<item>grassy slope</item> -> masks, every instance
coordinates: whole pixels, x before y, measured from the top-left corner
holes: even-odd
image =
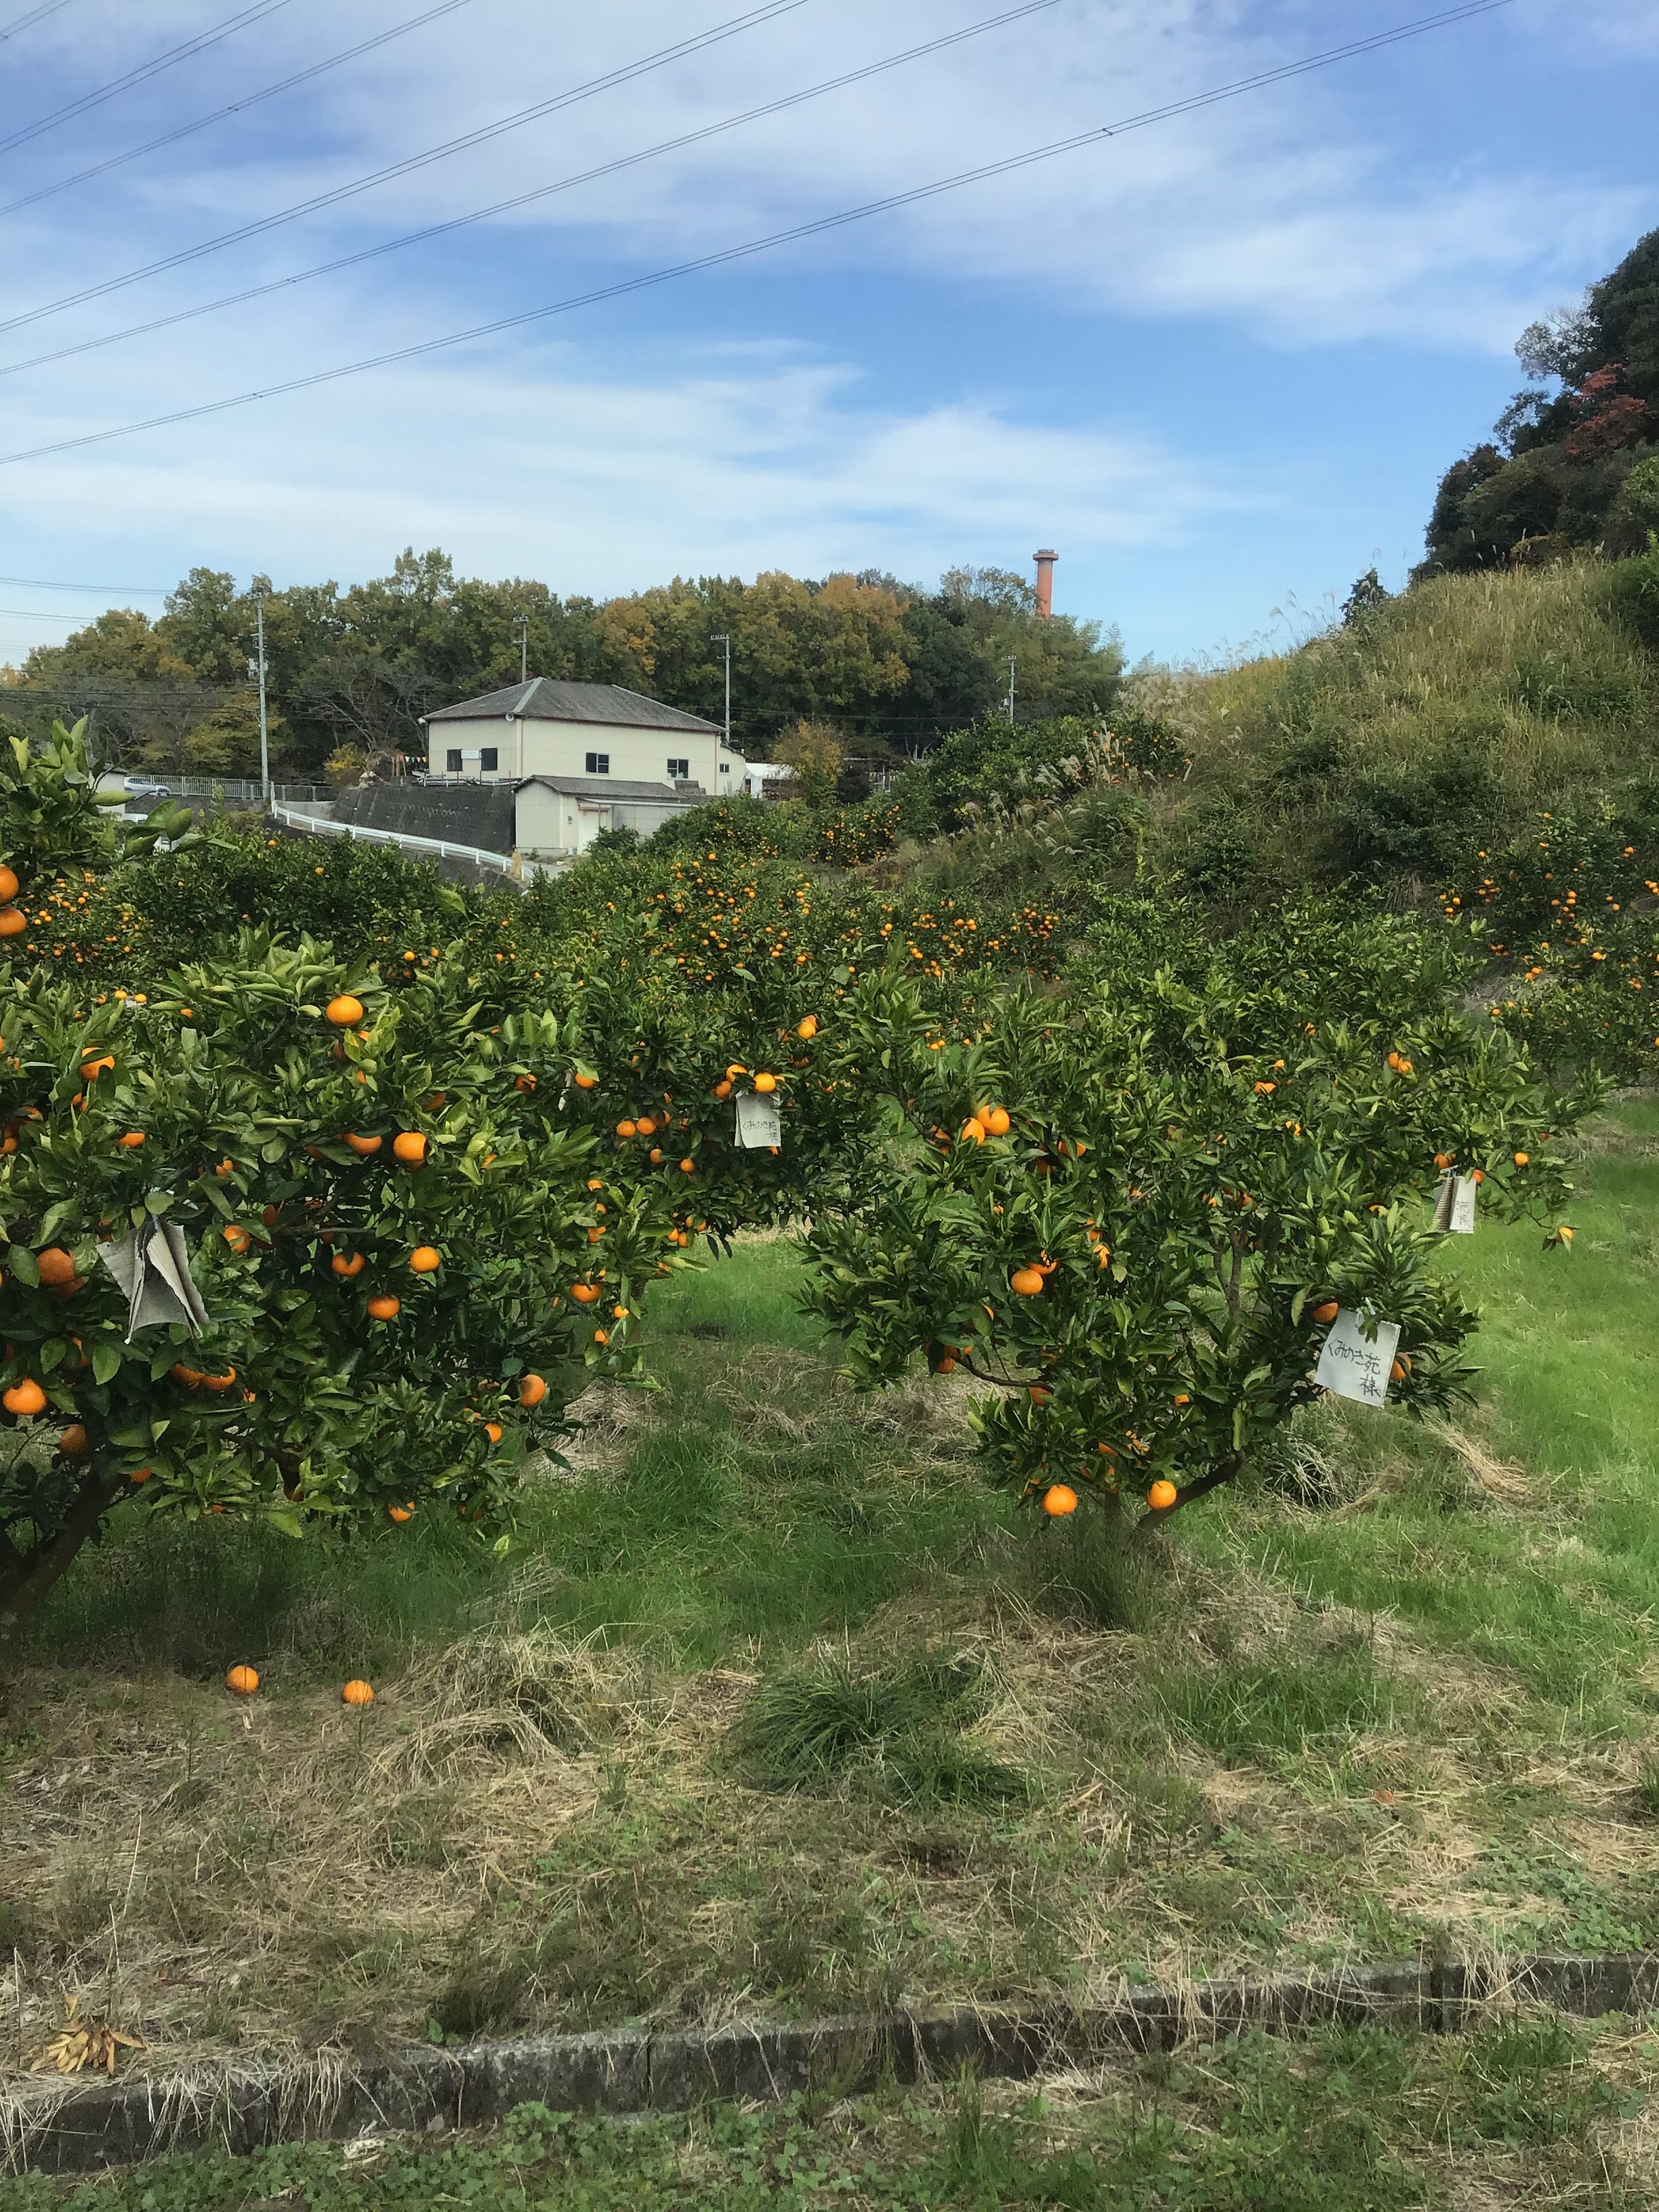
[[[1270,876],[1293,887],[1321,871],[1346,872],[1353,807],[1395,812],[1387,779],[1403,779],[1406,790],[1440,789],[1434,808],[1474,843],[1492,843],[1541,808],[1594,811],[1596,795],[1649,775],[1659,706],[1659,665],[1612,613],[1607,565],[1588,561],[1545,568],[1434,579],[1415,586],[1358,631],[1337,628],[1287,654],[1259,658],[1215,672],[1152,681],[1146,696],[1186,728],[1194,758],[1190,777],[1155,801],[1179,839],[1197,804],[1229,793],[1242,800]],[[1367,802],[1363,789],[1370,778],[1383,778],[1383,792]],[[1397,889],[1401,869],[1390,862],[1382,878]]]

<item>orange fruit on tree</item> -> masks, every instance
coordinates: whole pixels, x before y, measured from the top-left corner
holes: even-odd
[[[107,1071],[113,1072],[115,1062],[112,1055],[104,1055],[88,1060],[82,1064],[80,1070],[80,1077],[82,1082],[88,1083],[95,1081],[101,1073]]]
[[[486,1433],[492,1444],[499,1443],[502,1439],[504,1432],[502,1426],[499,1422],[489,1420],[484,1424]]]
[[[733,1086],[730,1079],[724,1079],[714,1086],[713,1094],[717,1099],[723,1101],[731,1097]]]
[[[19,887],[19,880],[15,872],[8,866],[0,866],[0,902],[9,902],[15,898]]]
[[[251,1247],[252,1241],[249,1231],[234,1224],[224,1227],[222,1232],[223,1239],[231,1249],[239,1255],[245,1255]]]
[[[756,1074],[753,1079],[756,1091],[762,1094],[769,1094],[776,1089],[776,1077],[769,1073],[762,1072]]]
[[[1514,1163],[1516,1168],[1523,1169],[1529,1164],[1529,1154],[1524,1151],[1516,1151],[1513,1156]]]
[[[352,1280],[362,1272],[366,1265],[365,1256],[360,1253],[335,1253],[331,1261],[331,1271],[336,1276]]]
[[[1011,1125],[1010,1117],[1006,1110],[1000,1107],[993,1107],[981,1117],[989,1134],[998,1136],[1008,1134]]]
[[[808,1014],[796,1025],[796,1036],[805,1041],[809,1041],[817,1036],[818,1025],[816,1017]]]
[[[598,1287],[588,1283],[579,1282],[571,1285],[571,1295],[580,1304],[586,1304],[597,1302],[602,1293]]]
[[[348,1132],[344,1139],[349,1147],[361,1158],[370,1157],[381,1148],[384,1139],[382,1136]]]
[[[403,1505],[389,1504],[386,1509],[388,1517],[395,1523],[401,1524],[405,1523],[413,1517],[416,1508],[411,1501]]]
[[[618,1138],[625,1140],[633,1138],[636,1133],[636,1124],[629,1118],[617,1122],[615,1133]]]
[[[378,1321],[386,1321],[394,1317],[400,1310],[400,1301],[395,1297],[386,1293],[379,1293],[370,1297],[367,1303],[367,1310],[370,1316]]]
[[[1147,1493],[1147,1504],[1155,1511],[1166,1511],[1176,1503],[1178,1493],[1176,1485],[1166,1479],[1159,1479],[1152,1483]]]
[[[1010,1286],[1018,1295],[1027,1297],[1039,1295],[1045,1287],[1045,1276],[1035,1267],[1026,1266],[1015,1269],[1010,1276]]]
[[[76,1273],[73,1261],[70,1254],[60,1248],[52,1247],[42,1250],[38,1255],[40,1279],[42,1285],[51,1287],[60,1287],[74,1280]]]
[[[420,1275],[435,1272],[441,1267],[442,1255],[437,1248],[424,1244],[416,1247],[411,1253],[409,1264],[412,1271]]]
[[[528,1372],[521,1378],[519,1396],[520,1404],[527,1409],[533,1409],[544,1401],[548,1394],[548,1386],[544,1377],[535,1372]]]
[[[86,1455],[90,1448],[88,1432],[84,1425],[77,1422],[70,1425],[60,1434],[58,1444],[58,1452],[67,1456],[79,1456]]]
[[[260,1678],[256,1669],[246,1664],[234,1666],[228,1671],[225,1679],[227,1687],[234,1693],[241,1697],[252,1696],[260,1686]]]
[[[1056,1484],[1050,1486],[1044,1494],[1042,1503],[1044,1512],[1052,1517],[1065,1517],[1078,1509],[1079,1500],[1076,1492],[1067,1485]]]
[[[638,1134],[643,1137],[649,1137],[655,1133],[657,1125],[654,1120],[648,1116],[641,1116],[635,1124]]]
[[[133,1483],[141,1484],[152,1479],[152,1470],[147,1467],[131,1472],[127,1479]]]
[[[986,1141],[988,1133],[983,1124],[975,1117],[971,1117],[964,1122],[959,1134],[959,1141],[981,1145]]]
[[[427,1158],[428,1139],[424,1133],[416,1132],[399,1132],[393,1139],[393,1155],[403,1164],[413,1166],[422,1164]]]
[[[693,1174],[696,1170],[696,1163],[693,1158],[687,1157],[681,1159],[679,1165],[680,1170],[684,1173],[689,1175]]]
[[[331,1000],[325,1010],[325,1018],[330,1024],[339,1028],[354,1028],[363,1020],[365,1010],[361,1000],[350,994],[342,994]]]
[[[350,1706],[365,1707],[374,1701],[374,1692],[371,1685],[364,1680],[354,1678],[343,1684],[342,1692],[343,1702]]]
[[[1315,1309],[1311,1317],[1317,1325],[1328,1325],[1335,1321],[1340,1311],[1340,1303],[1334,1299],[1327,1299]]]
[[[0,1403],[9,1412],[21,1417],[36,1416],[44,1411],[47,1402],[46,1395],[40,1384],[30,1378],[24,1378],[0,1394]]]
[[[653,1147],[648,1156],[651,1164],[660,1164],[664,1158],[664,1154],[660,1147]]]
[[[145,1133],[139,1131],[128,1131],[122,1135],[118,1140],[121,1148],[134,1149],[143,1146],[146,1141]]]
[[[15,906],[0,907],[0,939],[13,937],[23,933],[27,927],[26,916]]]
[[[590,1090],[597,1086],[598,1078],[594,1075],[584,1071],[578,1071],[574,1073],[573,1080],[577,1087],[585,1090]]]
[[[520,1091],[526,1094],[534,1092],[538,1087],[537,1079],[534,1074],[520,1074],[515,1080],[515,1088]]]

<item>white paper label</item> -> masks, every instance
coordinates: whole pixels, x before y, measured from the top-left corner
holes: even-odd
[[[1477,1185],[1473,1177],[1449,1172],[1443,1175],[1437,1191],[1434,1214],[1434,1227],[1443,1233],[1471,1234],[1474,1232]]]
[[[1377,1407],[1385,1405],[1389,1376],[1401,1333],[1400,1324],[1384,1322],[1375,1323],[1375,1336],[1366,1336],[1364,1320],[1358,1313],[1345,1309],[1340,1312],[1325,1340],[1314,1380],[1333,1394]]]
[[[747,1092],[738,1097],[736,1109],[736,1142],[744,1148],[761,1148],[776,1146],[781,1143],[781,1123],[777,1106],[771,1097]]]

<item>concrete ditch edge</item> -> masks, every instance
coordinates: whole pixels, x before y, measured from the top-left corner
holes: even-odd
[[[1115,2049],[1156,2050],[1250,2026],[1280,2033],[1340,2022],[1455,2033],[1492,2008],[1535,2006],[1586,2018],[1659,2008],[1659,1954],[1543,1955],[1508,1962],[1394,1962],[1317,1973],[1220,1978],[1178,1988],[1127,1988],[1117,2002],[1093,2008],[963,2006],[789,2024],[730,2025],[712,2030],[642,2030],[518,2039],[450,2050],[418,2046],[396,2057],[349,2068],[333,2057],[276,2074],[201,2069],[192,2074],[44,2088],[0,2103],[0,2164],[14,2171],[79,2172],[216,2144],[238,2153],[283,2140],[355,2138],[370,2133],[436,2133],[500,2119],[518,2105],[538,2101],[558,2111],[621,2115],[685,2109],[712,2099],[774,2101],[809,2088],[851,2094],[884,2077],[905,2085],[971,2069],[988,2077],[1022,2079]]]

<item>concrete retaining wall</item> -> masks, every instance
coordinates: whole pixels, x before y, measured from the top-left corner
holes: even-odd
[[[971,2069],[983,2075],[1021,2079],[1115,2050],[1166,2048],[1254,2026],[1275,2033],[1339,2022],[1454,2033],[1496,2008],[1544,2008],[1588,2018],[1659,2008],[1659,1957],[1637,1954],[1595,1959],[1547,1955],[1510,1963],[1503,1971],[1459,1962],[1382,1964],[1329,1973],[1219,1979],[1181,1989],[1128,1989],[1116,2003],[1084,2010],[967,2007],[787,2025],[732,2026],[708,2031],[635,2031],[524,2039],[445,2050],[421,2046],[395,2058],[347,2069],[336,2056],[282,2074],[224,2069],[154,2079],[53,2085],[0,2104],[0,2156],[15,2169],[79,2172],[218,2142],[238,2153],[283,2139],[344,2139],[374,2131],[435,2133],[500,2119],[520,2103],[541,2102],[557,2111],[623,2114],[686,2108],[709,2099],[775,2100],[811,2087],[851,2094],[884,2075],[906,2084]]]

